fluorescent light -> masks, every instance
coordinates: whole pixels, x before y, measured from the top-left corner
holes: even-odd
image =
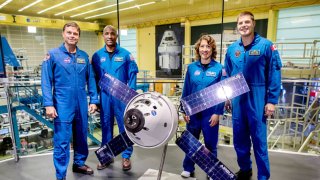
[[[57,16],[71,11],[82,8],[83,7],[89,6],[90,5],[95,4],[104,0],[98,0],[93,2],[92,2],[79,6],[65,11],[55,14],[55,16]]]
[[[36,33],[37,31],[36,27],[34,26],[28,26],[28,33]]]
[[[73,0],[68,0],[66,1],[65,1],[61,3],[55,5],[43,10],[38,12],[37,14],[40,14],[47,11],[55,8],[63,5]]]
[[[38,3],[42,1],[43,0],[38,0],[34,2],[18,10],[20,12]]]
[[[111,4],[113,5],[110,5],[103,7],[95,9],[81,13],[73,15],[74,16],[70,16],[71,18],[86,14],[97,11],[108,8],[115,6],[117,5],[115,4]],[[133,1],[135,0],[126,0],[128,1],[120,2],[119,5],[122,4],[128,3]]]
[[[13,0],[8,0],[6,1],[0,5],[0,9],[12,1]]]
[[[121,9],[118,11],[123,11],[135,8],[139,8],[138,9],[143,6],[154,4],[156,2],[151,2],[147,3],[138,5],[136,5],[126,8]],[[117,12],[116,10],[112,11],[109,12],[96,15],[87,17],[83,19],[90,19],[92,18],[101,16]]]

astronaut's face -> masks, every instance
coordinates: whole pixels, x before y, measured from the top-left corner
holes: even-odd
[[[252,20],[250,15],[243,15],[238,18],[237,27],[238,31],[242,37],[246,37],[250,36],[254,34],[255,21]]]
[[[199,54],[201,58],[201,60],[209,60],[211,59],[212,51],[212,47],[208,44],[207,40],[201,40],[199,48]]]
[[[78,43],[80,35],[79,36],[79,32],[76,27],[68,26],[70,27],[65,27],[65,29],[62,33],[62,34],[65,44],[69,45],[74,46]]]
[[[106,30],[103,35],[104,40],[107,46],[112,47],[114,47],[116,45],[117,35],[115,31],[113,29],[109,28],[107,29]]]

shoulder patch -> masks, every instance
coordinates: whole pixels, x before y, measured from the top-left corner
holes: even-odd
[[[130,60],[133,61],[135,60],[132,54],[130,54]]]
[[[271,49],[272,51],[277,50],[277,48],[275,44],[273,44],[272,46],[271,44]]]
[[[43,61],[46,61],[50,59],[50,55],[51,54],[47,53],[44,58]]]

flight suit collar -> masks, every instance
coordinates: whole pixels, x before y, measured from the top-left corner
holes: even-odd
[[[250,45],[247,46],[254,46],[255,45],[260,41],[261,37],[258,33],[255,32],[254,35],[254,39]],[[238,42],[240,46],[243,46],[243,43],[241,37],[239,41],[240,42]]]
[[[212,65],[213,67],[216,62],[214,59],[211,59],[210,64],[209,62],[208,68],[212,67]],[[202,65],[199,59],[197,62],[196,60],[196,65],[200,67],[202,67]]]
[[[62,44],[59,48],[64,52],[70,54],[72,53],[69,53],[67,49],[65,47],[63,42]],[[76,45],[76,55],[79,51],[79,49]]]
[[[116,45],[114,53],[117,53],[119,50],[120,47],[117,42]],[[107,54],[108,52],[106,47],[106,43],[104,46],[104,50]]]

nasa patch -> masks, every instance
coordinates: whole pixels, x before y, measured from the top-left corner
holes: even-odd
[[[235,53],[235,57],[239,57],[240,55],[240,51],[238,49]]]
[[[64,59],[64,63],[68,63],[68,65],[71,61],[69,57],[68,57]]]
[[[198,70],[194,72],[195,77],[196,76],[200,75],[201,72]]]

